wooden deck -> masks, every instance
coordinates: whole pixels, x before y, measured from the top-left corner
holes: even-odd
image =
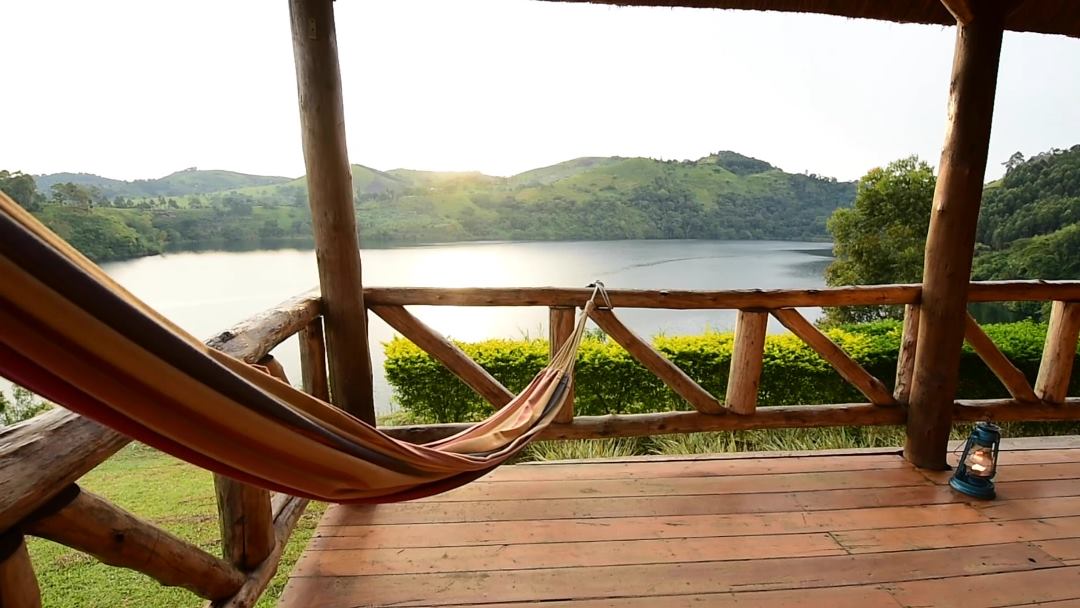
[[[630,459],[507,466],[468,486],[442,496],[406,504],[329,508],[310,544],[293,571],[280,607],[438,606],[522,607],[542,602],[551,607],[767,606],[890,607],[956,606],[973,607],[1033,606],[1080,607],[1080,437],[1013,441],[1001,457],[999,499],[987,503],[966,499],[946,486],[947,474],[919,472],[891,451]]]

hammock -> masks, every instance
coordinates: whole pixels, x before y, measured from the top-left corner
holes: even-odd
[[[596,293],[586,304],[575,329],[552,360],[517,397],[486,420],[448,438],[422,445],[395,440],[351,415],[207,346],[176,326],[123,289],[100,269],[0,192],[0,374],[58,404],[174,456],[239,481],[301,497],[343,503],[402,501],[447,491],[476,479],[519,452],[555,418],[567,395],[568,379]]]

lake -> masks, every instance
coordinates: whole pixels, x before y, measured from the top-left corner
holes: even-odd
[[[662,241],[547,242],[525,243],[467,243],[362,250],[364,281],[369,286],[493,287],[551,286],[581,287],[600,279],[610,288],[668,289],[813,288],[824,286],[823,272],[830,259],[831,244],[806,242],[670,240]],[[106,271],[125,287],[199,338],[206,338],[317,284],[315,253],[309,250],[176,253],[102,265]],[[465,342],[495,337],[547,336],[547,308],[487,308],[413,307],[414,314],[443,334]],[[630,309],[619,312],[620,318],[641,335],[698,334],[708,329],[732,329],[735,317],[734,311],[679,311]],[[382,345],[395,334],[386,324],[372,314],[370,336],[375,375],[375,398],[381,413],[392,411],[390,390],[382,375]],[[295,383],[299,381],[299,361],[294,338],[273,351]],[[821,311],[807,308],[804,313],[813,320]]]

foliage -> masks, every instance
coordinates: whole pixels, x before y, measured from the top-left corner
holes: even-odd
[[[708,454],[730,452],[795,451],[812,450],[891,447],[902,446],[905,441],[904,427],[892,426],[866,426],[859,427],[803,428],[754,430],[657,436],[642,442],[647,453],[666,455],[695,454]],[[1080,423],[1072,422],[1021,422],[1023,423],[1001,423],[1003,437],[1070,435],[1080,432]],[[965,439],[970,432],[970,425],[957,425],[951,431],[951,439]]]
[[[220,555],[220,535],[216,519],[216,507],[213,481],[210,473],[144,446],[133,443],[80,479],[80,485],[215,555]],[[134,571],[105,565],[82,553],[45,540],[30,539],[28,543],[32,561],[42,589],[44,606],[63,608],[128,607],[164,608],[204,606],[205,602],[189,591],[176,587],[163,587],[153,580]],[[284,587],[286,577],[313,533],[325,505],[311,502],[286,546],[278,572],[257,606],[267,608],[274,606]]]
[[[835,241],[835,260],[826,270],[826,283],[832,286],[878,284],[921,281],[926,234],[929,226],[930,212],[936,180],[930,166],[916,157],[908,157],[891,163],[884,168],[874,168],[859,181],[853,207],[837,209],[829,219],[828,228]],[[829,321],[838,322],[856,321],[899,316],[896,308],[880,307],[848,307],[828,310]]]
[[[986,189],[978,226],[979,252],[973,267],[973,278],[977,280],[1032,278],[1047,279],[1080,279],[1080,144],[1068,150],[1052,150],[1024,161],[1022,155],[1013,154],[1007,165],[1008,171],[1004,178]],[[1045,318],[1047,307],[1039,303],[1021,302],[993,306],[990,312],[999,316]]]
[[[576,366],[575,411],[581,415],[654,412],[688,409],[688,405],[614,342],[589,338],[583,341]],[[489,415],[493,409],[439,363],[402,337],[386,343],[386,373],[397,403],[414,420],[433,422],[473,421]],[[849,385],[817,354],[792,334],[767,336],[759,396],[760,405],[863,402],[866,398]],[[714,395],[725,395],[734,334],[712,332],[697,336],[658,336],[652,341],[657,349]],[[547,362],[547,341],[533,340],[498,340],[458,344],[465,352],[513,392],[520,391]],[[871,373],[889,384],[893,382],[902,324],[894,319],[870,323],[841,325],[826,329],[826,333]],[[1007,324],[987,325],[983,328],[1009,359],[1033,381],[1039,367],[1046,326],[1027,321]],[[995,398],[1009,395],[974,352],[964,347],[959,394],[966,398]],[[1080,372],[1073,375],[1073,388],[1080,387]]]
[[[20,171],[10,172],[6,170],[0,170],[0,190],[9,196],[17,203],[24,208],[31,211],[39,209],[41,204],[41,197],[38,193],[36,184],[33,177]]]
[[[646,441],[641,438],[608,438],[604,439],[548,441],[531,443],[526,449],[525,456],[526,460],[573,460],[630,456],[646,453],[644,447]]]
[[[1025,162],[1014,164],[1003,179],[985,190],[978,228],[978,240],[993,250],[1006,250],[1012,243],[1040,235],[1047,235],[1080,222],[1080,144],[1068,150],[1053,150],[1033,157]],[[1054,271],[1050,266],[1044,270]]]
[[[37,216],[51,229],[92,260],[104,261],[137,257],[159,253],[163,250],[164,236],[156,229],[145,215],[125,210],[101,208],[80,207],[57,204],[44,207]]]
[[[354,164],[352,171],[356,210],[364,241],[406,243],[476,240],[600,240],[640,238],[825,239],[825,218],[853,198],[853,184],[817,176],[785,173],[763,161],[730,152],[721,152],[695,161],[663,161],[641,158],[582,158],[503,179],[476,173],[445,173],[405,170],[383,172]],[[190,169],[155,180],[118,181],[87,174],[64,173],[38,177],[36,188],[50,193],[49,198],[39,195],[42,220],[53,229],[76,238],[76,246],[97,261],[152,254],[165,249],[270,247],[311,242],[311,225],[305,178],[289,179]],[[132,247],[132,237],[117,222],[136,231],[141,244]]]
[[[10,401],[1,389],[0,392],[0,427],[14,424],[31,418],[51,408],[50,404],[40,399],[30,391],[14,385]]]

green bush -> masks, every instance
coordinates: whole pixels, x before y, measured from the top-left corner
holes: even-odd
[[[614,342],[591,335],[583,341],[576,366],[575,412],[580,415],[653,412],[689,409],[688,405]],[[435,422],[474,421],[489,415],[493,409],[438,362],[403,338],[397,337],[385,345],[386,373],[398,404],[411,419]],[[760,405],[849,403],[867,400],[809,347],[791,334],[767,336],[759,396]],[[658,336],[652,341],[656,348],[714,395],[725,395],[733,340],[732,333],[709,332],[699,336]],[[901,322],[890,320],[833,327],[823,331],[869,371],[888,385],[893,384],[901,334]],[[520,391],[547,362],[547,340],[495,340],[457,345],[513,392]],[[985,331],[1011,361],[1033,382],[1038,371],[1046,329],[1046,325],[1028,321],[984,326]],[[965,345],[961,366],[960,397],[975,399],[1007,397],[1008,393],[973,351]],[[1080,386],[1080,373],[1074,373],[1070,395]]]

